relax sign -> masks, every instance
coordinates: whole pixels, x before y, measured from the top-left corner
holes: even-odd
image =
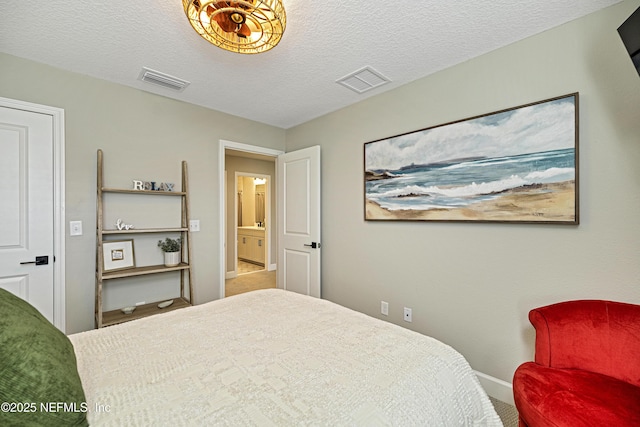
[[[136,190],[159,191],[170,191],[168,192],[174,191],[174,183],[160,183],[156,186],[156,182],[136,180],[133,180],[133,189]]]

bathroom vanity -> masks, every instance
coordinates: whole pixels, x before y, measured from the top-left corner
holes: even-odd
[[[238,239],[238,258],[250,262],[262,265],[265,265],[266,255],[265,257],[266,251],[265,228],[256,226],[240,226],[237,231]]]

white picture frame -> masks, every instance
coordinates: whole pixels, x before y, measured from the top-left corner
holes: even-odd
[[[103,241],[103,271],[110,271],[135,268],[135,263],[133,239],[128,240],[110,241]]]

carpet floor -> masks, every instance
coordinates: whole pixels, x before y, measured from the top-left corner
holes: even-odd
[[[515,406],[509,404],[496,399],[490,396],[490,399],[503,423],[504,427],[518,427],[518,413]]]

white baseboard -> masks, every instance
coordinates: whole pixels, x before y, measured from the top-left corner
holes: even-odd
[[[503,402],[514,405],[513,391],[512,384],[502,380],[477,371],[474,371],[480,383],[488,395]]]
[[[269,264],[268,267],[268,271],[272,271],[276,270],[277,264],[273,263],[275,264]]]

